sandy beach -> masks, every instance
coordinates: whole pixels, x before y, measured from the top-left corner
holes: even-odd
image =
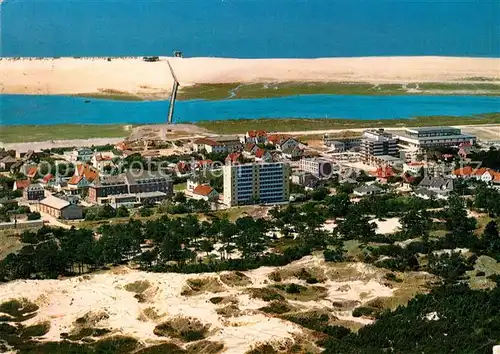
[[[130,94],[145,98],[163,98],[169,95],[173,80],[166,61],[170,62],[182,87],[205,83],[301,82],[363,82],[374,83],[451,82],[488,82],[500,80],[500,59],[491,58],[425,57],[368,57],[346,58],[292,59],[241,59],[219,58],[171,58],[163,57],[157,62],[147,62],[139,58],[25,58],[21,59],[5,58],[0,59],[0,92],[14,94]]]

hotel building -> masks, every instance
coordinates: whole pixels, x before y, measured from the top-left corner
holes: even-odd
[[[382,160],[392,160],[391,158],[399,157],[399,151],[397,142],[397,138],[392,136],[392,134],[385,132],[382,128],[377,130],[368,130],[363,133],[363,137],[361,143],[361,150],[360,150],[362,161],[368,164],[377,164]]]
[[[289,199],[289,164],[281,162],[274,163],[251,163],[234,165],[232,164],[223,166],[224,180],[224,203],[229,206],[245,204],[268,203],[276,203],[287,202]]]
[[[409,128],[405,129],[405,134],[399,135],[398,138],[400,146],[419,149],[442,146],[457,146],[463,143],[467,143],[474,144],[476,140],[476,137],[469,134],[463,134],[459,128],[447,127],[423,127],[419,128]]]

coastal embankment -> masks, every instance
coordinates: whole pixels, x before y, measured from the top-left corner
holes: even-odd
[[[436,57],[368,57],[346,58],[288,59],[180,58],[160,57],[158,61],[146,61],[141,57],[101,58],[0,58],[0,92],[4,94],[69,95],[135,100],[164,99],[169,96],[173,81],[167,62],[170,62],[181,86],[180,99],[199,98],[219,99],[232,98],[263,97],[309,93],[346,94],[469,94],[500,95],[500,58]],[[268,84],[287,83],[283,87]],[[245,87],[251,84],[260,84],[264,85]]]

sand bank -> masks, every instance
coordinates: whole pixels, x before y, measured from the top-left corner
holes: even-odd
[[[23,59],[3,58],[0,62],[0,92],[15,94],[97,94],[136,95],[142,98],[163,98],[169,95],[173,80],[166,61],[169,60],[182,87],[203,83],[210,84],[216,83],[297,82],[362,82],[375,83],[448,82],[488,82],[500,80],[500,59],[490,58],[422,57],[375,57],[300,59],[240,59],[218,58],[169,58],[163,57],[157,62],[147,62],[139,58],[71,58]]]

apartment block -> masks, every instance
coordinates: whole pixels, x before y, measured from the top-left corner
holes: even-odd
[[[361,150],[360,150],[362,161],[365,163],[370,164],[380,160],[380,157],[386,156],[395,157],[399,157],[399,150],[397,142],[398,142],[397,138],[392,136],[392,134],[385,132],[382,128],[377,130],[368,130],[363,133],[363,137],[361,143]]]
[[[224,204],[231,206],[245,204],[268,203],[276,203],[287,202],[289,199],[289,182],[290,168],[287,163],[279,162],[273,163],[251,163],[235,165],[225,165],[223,168],[224,178]]]

